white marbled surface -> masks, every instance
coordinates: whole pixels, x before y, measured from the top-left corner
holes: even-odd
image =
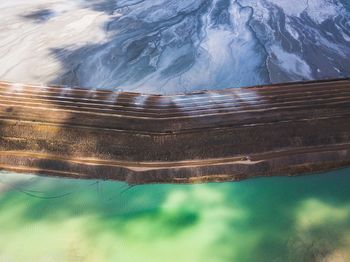
[[[302,80],[334,78],[350,76],[350,0],[297,0],[293,1],[277,0],[112,0],[1,0],[0,5],[0,80],[38,84],[53,84],[99,88],[108,88],[118,90],[169,94],[187,92],[203,89],[215,89]]]

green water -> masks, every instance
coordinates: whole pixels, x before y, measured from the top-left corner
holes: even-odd
[[[256,179],[235,183],[218,183],[195,185],[153,185],[130,187],[123,183],[118,182],[75,180],[40,177],[7,173],[0,173],[0,261],[140,261],[144,262],[169,261],[193,262],[220,261],[350,261],[350,168],[326,174],[292,178],[285,177]]]

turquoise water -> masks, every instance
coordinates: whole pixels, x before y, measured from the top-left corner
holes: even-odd
[[[350,168],[325,174],[292,178],[285,177],[253,179],[237,183],[218,183],[194,185],[147,185],[131,187],[119,182],[61,179],[4,173],[0,173],[0,261],[143,261],[192,261],[240,261],[350,261]]]

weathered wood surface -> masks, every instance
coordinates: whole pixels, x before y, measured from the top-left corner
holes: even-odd
[[[132,184],[147,183],[181,183],[238,180],[257,176],[294,175],[342,167],[350,164],[350,79],[308,82],[202,92],[184,95],[164,96],[72,88],[35,86],[5,83],[0,83],[0,169],[21,172],[70,177],[122,180]]]

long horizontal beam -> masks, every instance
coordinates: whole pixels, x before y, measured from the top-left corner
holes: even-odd
[[[167,96],[59,87],[50,87],[4,83],[0,83],[0,169],[21,172],[70,177],[121,180],[131,184],[152,183],[185,183],[211,181],[231,181],[260,176],[293,175],[323,171],[350,165],[350,79],[304,82],[199,92],[190,94]]]

